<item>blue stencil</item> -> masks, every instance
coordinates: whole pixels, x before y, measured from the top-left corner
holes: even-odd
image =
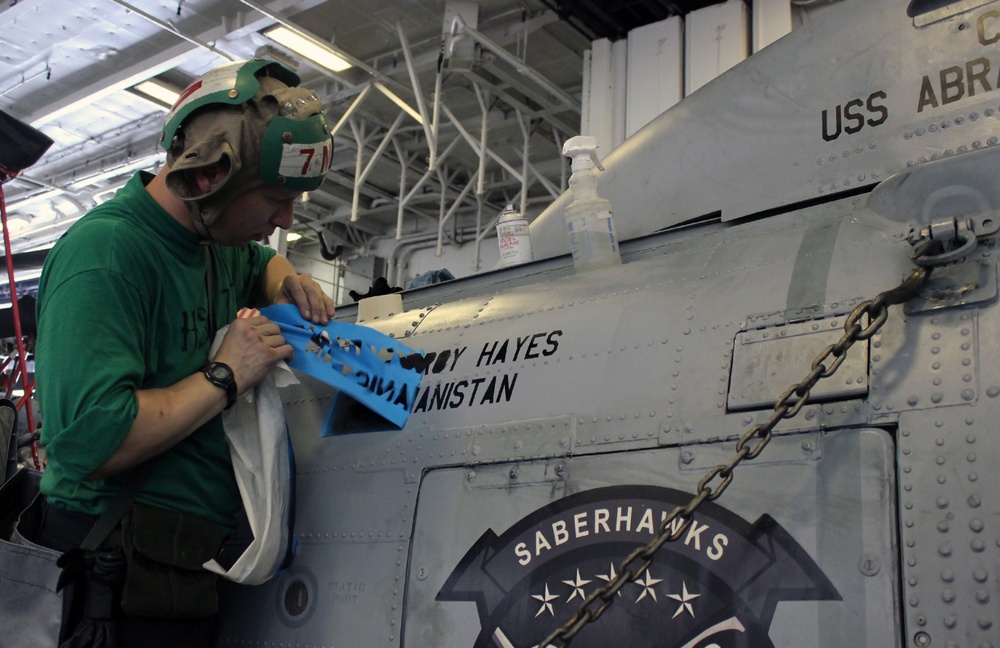
[[[344,412],[351,410],[354,401],[398,428],[402,428],[413,408],[422,372],[402,367],[400,358],[422,354],[407,347],[395,339],[368,327],[342,322],[331,322],[325,326],[314,324],[302,318],[296,305],[280,304],[261,309],[260,313],[278,325],[284,338],[294,348],[294,357],[287,364],[337,389],[338,393],[325,417],[321,434],[326,437],[335,434],[334,428],[345,419]]]

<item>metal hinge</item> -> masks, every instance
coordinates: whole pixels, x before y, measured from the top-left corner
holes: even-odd
[[[932,222],[928,225],[923,225],[911,223],[907,226],[906,237],[912,248],[911,256],[917,265],[926,266],[934,266],[946,264],[965,258],[974,251],[978,240],[994,234],[1000,231],[1000,213],[990,211],[973,216],[951,217]]]

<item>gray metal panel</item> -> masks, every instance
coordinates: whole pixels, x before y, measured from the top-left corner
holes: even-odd
[[[993,462],[983,460],[995,445],[996,407],[983,411],[966,407],[936,409],[931,416],[913,412],[900,417],[899,455],[900,479],[899,503],[903,569],[903,586],[907,637],[917,645],[945,646],[949,648],[996,646],[1000,624],[997,602],[1000,573],[1000,523],[995,502],[1000,488],[1000,477]]]
[[[871,369],[873,382],[869,399],[872,406],[887,412],[915,409],[925,409],[974,402],[979,396],[979,356],[976,345],[981,338],[977,331],[978,313],[973,309],[952,309],[910,318],[905,328],[897,326],[887,327],[882,336],[872,341]]]
[[[403,600],[401,583],[405,576],[406,542],[378,542],[357,539],[352,542],[328,543],[300,543],[293,567],[265,584],[251,588],[228,585],[223,595],[222,624],[219,635],[219,645],[262,645],[277,646],[279,642],[262,644],[260,638],[281,636],[285,646],[330,646],[358,648],[373,645],[398,645]],[[337,637],[336,644],[331,644],[330,637]]]
[[[980,647],[1000,645],[1000,616],[997,612],[997,598],[1000,588],[1000,508],[996,502],[1000,489],[1000,474],[996,469],[998,402],[1000,395],[1000,326],[995,302],[911,316],[908,336],[886,336],[885,356],[911,359],[911,364],[897,364],[892,373],[898,380],[891,403],[918,401],[899,416],[898,449],[899,481],[899,531],[902,556],[902,586],[907,639],[915,646]],[[991,245],[966,263],[975,266],[986,261],[995,273],[996,256]],[[934,407],[934,396],[951,407]]]
[[[801,380],[805,370],[826,347],[839,341],[844,332],[844,317],[833,317],[827,319],[795,323],[758,330],[739,332],[734,342],[733,368],[729,389],[728,407],[732,410],[754,409],[773,405],[778,397],[791,385]],[[813,400],[840,400],[865,395],[868,390],[868,344],[855,344],[849,351],[844,362],[838,370],[836,382],[827,381],[818,384],[811,392]],[[832,365],[833,357],[825,364]]]
[[[778,604],[766,634],[776,646],[894,646],[898,630],[893,492],[893,446],[887,434],[877,430],[846,430],[822,434],[822,451],[803,449],[817,442],[816,435],[796,435],[773,440],[773,459],[766,466],[749,464],[737,469],[735,483],[726,493],[724,511],[695,515],[695,521],[710,527],[683,550],[709,552],[710,540],[732,513],[750,523],[769,513],[830,580],[843,600],[787,601]],[[490,573],[493,585],[511,583],[516,587],[509,592],[492,592],[484,585],[486,599],[503,594],[503,601],[491,600],[500,608],[518,596],[524,597],[549,620],[542,628],[565,619],[580,601],[568,602],[574,589],[541,565],[549,552],[560,551],[566,560],[582,562],[591,558],[582,554],[605,551],[600,545],[585,545],[583,529],[598,533],[592,517],[574,531],[572,521],[562,547],[552,524],[558,514],[520,530],[529,538],[533,529],[547,535],[548,544],[515,574],[489,570],[504,559],[503,555],[484,554],[485,563],[475,564],[461,584],[469,589],[467,600],[448,600],[446,583],[464,556],[489,531],[495,532],[504,551],[516,545],[504,542],[511,527],[520,528],[527,517],[565,499],[609,486],[626,485],[636,489],[646,484],[691,492],[704,471],[688,467],[678,472],[680,449],[660,449],[633,453],[545,462],[530,462],[429,471],[422,480],[413,542],[403,646],[472,646],[481,629],[473,592],[478,566]],[[706,608],[692,597],[690,613],[679,600],[683,590],[709,598],[712,578],[729,578],[737,567],[726,562],[725,551],[739,544],[733,536],[716,562],[714,576],[653,584],[645,601],[639,600],[644,588],[630,583],[611,607],[670,617],[678,609],[696,621]],[[649,574],[665,574],[674,561],[684,562],[680,549],[668,544],[658,555]],[[639,614],[616,645],[633,645],[642,627],[650,618]],[[630,523],[644,543],[652,536],[641,528],[639,508]],[[629,549],[620,545],[607,552],[608,561],[619,561]],[[554,607],[551,616],[543,602],[546,584]],[[718,445],[719,455],[731,455],[732,444]],[[599,574],[581,573],[580,578],[598,582]],[[506,637],[518,631],[500,623]],[[489,511],[488,519],[475,513]],[[744,618],[749,634],[752,622]]]

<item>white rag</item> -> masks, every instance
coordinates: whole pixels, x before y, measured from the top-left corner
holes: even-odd
[[[283,408],[278,389],[299,382],[285,362],[280,362],[254,390],[239,398],[233,407],[223,412],[223,425],[239,490],[254,539],[228,571],[214,560],[204,563],[205,568],[235,582],[254,585],[266,582],[280,569],[290,540],[289,517],[292,496],[289,445]],[[228,326],[218,332],[211,353],[214,357]]]

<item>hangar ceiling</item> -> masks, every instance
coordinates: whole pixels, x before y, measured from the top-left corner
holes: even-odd
[[[305,86],[317,90],[336,129],[334,163],[322,187],[298,205],[293,233],[303,237],[290,246],[315,247],[322,233],[322,252],[363,255],[372,240],[440,227],[446,239],[474,224],[482,232],[508,201],[542,208],[565,187],[566,169],[560,154],[561,143],[579,130],[583,55],[594,37],[618,38],[634,27],[715,3],[711,0],[480,0],[473,2],[423,0],[6,0],[0,8],[0,109],[41,130],[56,142],[39,163],[5,185],[13,253],[49,248],[68,226],[96,203],[108,198],[137,168],[156,170],[165,160],[158,143],[166,105],[139,93],[135,87],[149,79],[178,91],[202,73],[229,61],[264,55],[295,64]],[[352,65],[339,73],[320,67],[265,34],[276,26],[329,46]]]
[[[543,0],[544,6],[556,12],[559,17],[567,22],[590,40],[605,38],[616,40],[625,37],[631,29],[679,15],[684,15],[694,10],[717,4],[717,0],[683,0],[676,2],[668,0],[621,0],[617,1],[599,0]]]

